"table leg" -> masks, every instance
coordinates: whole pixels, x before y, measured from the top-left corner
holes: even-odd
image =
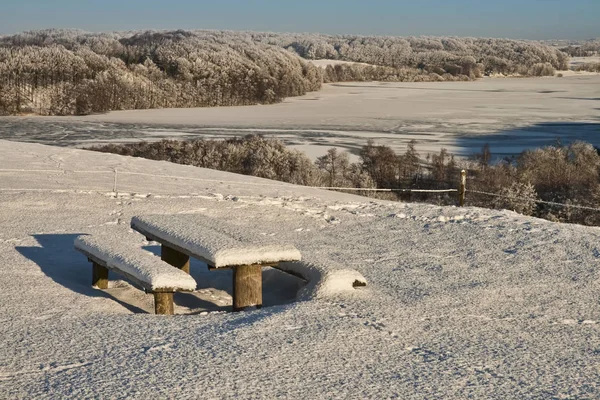
[[[167,246],[163,244],[161,246],[161,259],[171,265],[189,274],[190,272],[190,265],[189,256]]]
[[[108,279],[109,271],[107,268],[100,265],[92,261],[93,266],[92,277],[92,286],[98,287],[100,289],[108,289]]]
[[[258,265],[249,265],[247,266],[239,266],[233,268],[233,311],[241,311],[248,307],[255,306],[259,309],[262,305],[262,266]]]
[[[156,293],[155,291],[154,296],[155,310],[155,314],[160,315],[174,315],[173,293]]]

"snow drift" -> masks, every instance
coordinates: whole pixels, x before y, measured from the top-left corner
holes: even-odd
[[[11,398],[270,398],[280,397],[297,398],[599,398],[600,376],[597,365],[600,352],[600,236],[598,228],[557,224],[504,211],[384,202],[204,169],[85,151],[0,141],[0,338],[0,397]],[[190,314],[163,319],[146,313],[148,295],[118,280],[107,292],[90,288],[89,271],[81,268],[86,259],[72,248],[74,237],[98,229],[127,228],[133,216],[155,213],[197,215],[226,220],[233,230],[253,227],[264,237],[292,244],[302,253],[304,265],[329,266],[331,274],[321,273],[320,293],[302,302],[291,302],[244,313],[225,313],[232,279],[228,271],[203,272],[201,264],[192,265],[192,274],[199,284],[194,294],[176,293],[176,313]],[[348,270],[360,273],[370,285],[338,293],[336,282],[361,280]],[[265,291],[288,293],[294,285],[281,274]],[[119,192],[115,194],[113,168],[119,169]],[[156,244],[142,242],[145,249],[156,253]]]

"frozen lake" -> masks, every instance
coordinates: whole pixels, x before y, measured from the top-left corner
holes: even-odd
[[[80,117],[0,117],[0,138],[12,140],[78,147],[99,143],[162,139],[223,138],[255,133],[276,137],[314,158],[333,146],[345,149],[356,154],[369,138],[402,152],[409,140],[416,139],[420,153],[437,152],[442,146],[462,157],[479,150],[484,143],[489,143],[495,156],[515,155],[525,149],[551,144],[559,138],[563,144],[582,139],[600,147],[600,74],[570,74],[562,78],[488,78],[473,82],[415,83],[344,83],[325,85],[322,90],[301,97],[288,99],[279,104],[262,106],[124,111]]]

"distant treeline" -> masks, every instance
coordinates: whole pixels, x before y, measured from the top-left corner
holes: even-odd
[[[568,56],[555,48],[534,42],[499,39],[331,36],[315,34],[286,34],[219,31],[160,31],[105,33],[89,33],[71,30],[45,30],[0,37],[0,115],[17,115],[23,113],[34,113],[44,115],[72,115],[131,109],[226,106],[275,103],[289,96],[296,96],[320,89],[322,82],[381,80],[386,81],[434,81],[475,79],[485,74],[553,75],[556,69],[566,69]],[[323,58],[370,64],[332,65],[323,70],[305,60]]]
[[[573,67],[573,70],[577,71],[581,71],[590,72],[600,73],[600,63],[598,62],[592,62],[590,63],[586,63]]]
[[[572,57],[583,57],[592,56],[600,54],[600,39],[590,39],[590,40],[572,43],[567,46],[560,48],[561,51],[567,54]]]
[[[443,148],[437,154],[421,156],[412,141],[404,154],[397,154],[389,147],[376,144],[370,141],[360,150],[358,162],[351,163],[347,153],[333,148],[313,163],[304,153],[289,149],[279,140],[252,135],[247,137],[224,140],[203,140],[187,141],[165,140],[150,143],[116,144],[93,147],[92,150],[190,165],[238,173],[309,186],[359,188],[406,189],[449,189],[457,187],[460,169],[468,169],[468,189],[500,195],[496,197],[472,192],[467,192],[467,206],[507,209],[555,221],[600,226],[600,213],[578,209],[538,203],[538,200],[597,208],[600,203],[600,156],[592,145],[580,142],[565,146],[559,144],[521,153],[516,157],[491,164],[492,154],[487,145],[469,160],[457,160]],[[456,195],[357,192],[362,194],[381,198],[428,202],[438,204],[455,205]]]
[[[463,75],[472,78],[492,74],[506,74],[537,75],[541,65],[547,64],[551,69],[564,70],[568,69],[568,55],[555,48],[538,42],[518,40],[477,38],[437,37],[397,37],[375,36],[335,36],[315,34],[250,33],[255,40],[280,46],[292,51],[307,59],[324,59],[341,60],[397,68],[411,68],[440,75],[449,74],[454,76]]]

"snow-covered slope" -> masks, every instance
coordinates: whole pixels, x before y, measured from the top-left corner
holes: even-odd
[[[0,398],[276,398],[541,398],[596,398],[600,396],[600,231],[596,228],[556,224],[502,211],[384,202],[203,169],[77,150],[0,141]],[[336,281],[316,272],[320,289],[303,286],[278,271],[265,271],[265,297],[275,305],[248,313],[227,313],[232,278],[228,271],[207,272],[199,262],[191,266],[200,290],[193,294],[178,293],[175,299],[177,312],[190,314],[164,318],[143,312],[151,309],[151,296],[112,276],[109,291],[92,289],[88,261],[73,249],[73,240],[78,234],[128,225],[133,214],[203,214],[241,229],[250,226],[298,248],[307,266],[324,266],[361,275],[369,282],[365,288],[337,291]],[[159,251],[155,243],[144,243],[149,252]],[[290,302],[299,288],[302,301]]]

